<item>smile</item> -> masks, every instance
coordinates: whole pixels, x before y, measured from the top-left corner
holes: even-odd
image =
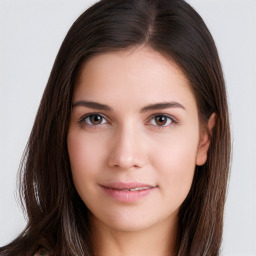
[[[151,189],[151,187],[135,187],[137,188],[125,189],[118,189],[116,190],[127,191],[139,191],[149,189]]]
[[[112,183],[105,186],[101,186],[106,194],[116,201],[122,202],[125,203],[129,203],[138,201],[150,195],[156,188],[155,186],[147,185],[148,184],[130,183]]]

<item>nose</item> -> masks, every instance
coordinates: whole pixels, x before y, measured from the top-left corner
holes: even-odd
[[[128,126],[119,129],[113,136],[110,144],[110,148],[108,158],[108,165],[113,168],[118,168],[121,170],[125,170],[142,168],[146,163],[147,157],[145,144],[145,140],[140,132],[134,127]]]

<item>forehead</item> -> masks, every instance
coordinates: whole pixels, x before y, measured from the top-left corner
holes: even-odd
[[[195,100],[191,87],[186,77],[178,66],[172,61],[161,54],[147,47],[142,47],[124,51],[119,51],[100,54],[93,57],[82,65],[78,76],[76,82],[73,98],[77,100],[83,97],[96,98],[103,101],[107,99],[111,101],[119,99],[124,102],[126,101],[131,103],[137,100],[142,101],[149,101],[153,102],[159,100],[163,101],[178,100],[183,101],[188,99]]]

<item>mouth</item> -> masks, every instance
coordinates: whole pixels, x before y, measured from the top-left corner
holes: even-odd
[[[138,191],[145,190],[153,188],[154,187],[134,187],[136,188],[124,189],[117,189],[115,190],[126,191]]]
[[[153,185],[139,183],[135,182],[129,183],[123,183],[117,182],[119,183],[112,183],[105,185],[100,185],[107,194],[109,196],[113,199],[120,202],[126,202],[126,203],[130,202],[134,202],[142,199],[145,197],[149,196],[156,188],[156,186],[151,186]]]

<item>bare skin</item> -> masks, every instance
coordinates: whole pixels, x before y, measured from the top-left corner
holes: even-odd
[[[178,218],[178,212],[190,189],[196,165],[201,165],[205,163],[210,142],[210,132],[215,120],[215,114],[210,118],[208,126],[203,129],[199,122],[198,111],[195,98],[190,88],[189,82],[178,67],[158,53],[145,46],[127,51],[107,53],[96,56],[83,65],[76,84],[73,97],[73,107],[67,141],[74,184],[78,193],[88,208],[93,240],[94,254],[98,256],[139,256],[144,255],[151,256],[168,256],[177,254]]]
[[[169,256],[176,255],[177,247],[176,235],[177,233],[177,220],[173,220],[174,225],[170,225],[169,221],[164,221],[159,225],[154,226],[137,232],[136,233],[128,231],[126,232],[117,230],[113,230],[107,226],[103,225],[100,223],[92,223],[93,237],[94,245],[94,252],[95,256],[112,255],[132,256],[133,255],[137,256],[142,255],[167,255]]]

